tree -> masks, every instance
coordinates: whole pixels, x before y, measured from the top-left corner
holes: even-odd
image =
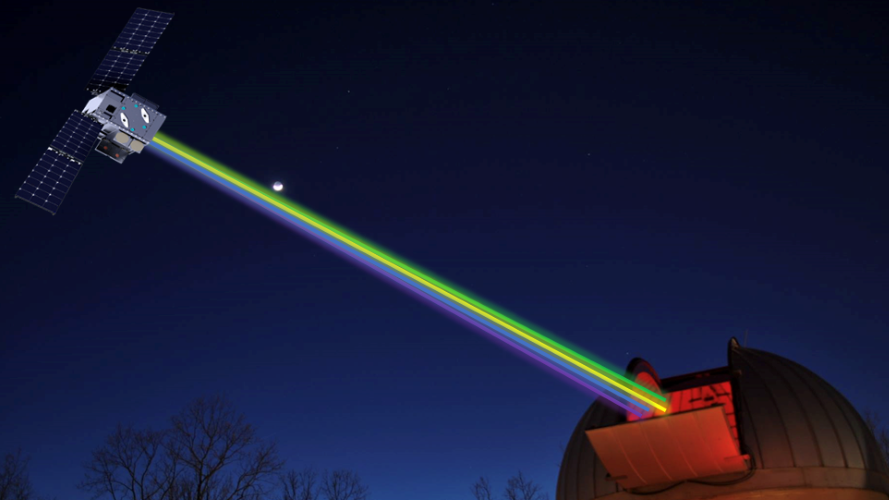
[[[199,398],[173,419],[169,449],[171,454],[181,465],[181,475],[178,483],[181,487],[179,500],[250,500],[262,498],[274,484],[276,475],[284,463],[278,459],[275,443],[263,443],[256,435],[254,428],[245,421],[244,415],[237,413],[229,402],[220,397],[209,399]]]
[[[542,493],[539,485],[530,480],[525,478],[520,471],[517,475],[508,479],[507,486],[504,492],[504,497],[508,500],[548,500],[548,496]]]
[[[283,489],[282,500],[317,500],[319,496],[318,493],[318,475],[313,468],[306,468],[301,471],[290,470],[281,479]]]
[[[368,489],[361,481],[358,475],[350,470],[340,469],[329,473],[325,471],[320,487],[320,491],[324,500],[366,500],[369,494]]]
[[[889,431],[883,423],[878,413],[865,410],[864,415],[865,423],[874,435],[885,460],[889,464]]]
[[[470,489],[473,495],[476,500],[493,500],[493,496],[490,485],[488,479],[484,477],[480,477],[479,480],[474,483]]]
[[[520,470],[517,475],[509,478],[503,496],[507,500],[548,500],[548,496],[541,492],[541,487],[529,479],[525,478]],[[470,490],[476,500],[493,500],[492,490],[489,482],[486,477],[481,477],[471,486]]]
[[[256,436],[254,428],[222,397],[208,399],[199,398],[171,419],[171,427],[161,431],[146,430],[141,431],[121,426],[107,440],[105,444],[94,451],[90,462],[86,464],[86,477],[79,487],[94,494],[94,499],[108,495],[114,500],[260,500],[270,491],[283,464],[278,458],[274,443],[265,443]]]
[[[164,448],[168,432],[148,430],[140,431],[118,425],[117,430],[106,439],[105,445],[95,450],[92,455],[92,460],[85,465],[87,470],[85,482],[81,483],[80,488],[92,492],[96,498],[105,494],[110,495],[113,500],[169,500],[175,486],[176,478],[176,459]]]
[[[5,455],[0,473],[0,500],[31,500],[34,498],[33,489],[27,471],[27,464],[29,460],[27,457],[23,457],[19,449],[15,454],[9,453]]]

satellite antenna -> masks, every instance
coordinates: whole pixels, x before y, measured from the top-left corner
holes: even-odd
[[[94,96],[81,111],[74,110],[15,196],[55,215],[58,209],[94,145],[95,150],[121,164],[131,153],[140,153],[151,141],[167,117],[157,111],[158,106],[137,94],[128,96],[124,93],[138,70],[174,15],[138,7],[85,88]]]

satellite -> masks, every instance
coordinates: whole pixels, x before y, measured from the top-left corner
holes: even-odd
[[[118,163],[122,163],[130,154],[139,153],[150,143],[166,118],[158,109],[156,104],[135,93],[129,96],[124,93],[138,70],[174,15],[138,7],[85,88],[94,96],[81,111],[74,110],[15,196],[55,215],[92,148]]]

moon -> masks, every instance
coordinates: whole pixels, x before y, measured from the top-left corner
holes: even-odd
[[[280,182],[275,182],[273,186],[273,189],[276,191],[281,191],[283,188],[283,184]]]

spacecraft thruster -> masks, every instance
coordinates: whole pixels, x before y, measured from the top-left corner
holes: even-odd
[[[138,7],[95,72],[86,88],[94,96],[81,111],[74,110],[64,125],[17,192],[16,196],[55,215],[92,148],[120,164],[132,153],[139,153],[150,143],[166,118],[154,103],[137,94],[127,95],[125,91],[174,15]]]

